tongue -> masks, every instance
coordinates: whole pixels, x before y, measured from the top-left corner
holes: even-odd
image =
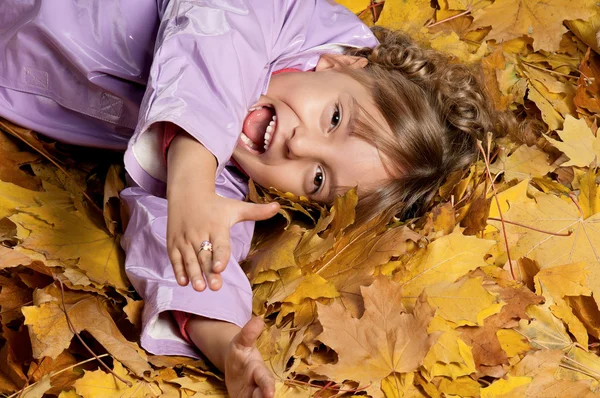
[[[262,148],[264,144],[264,139],[265,131],[274,114],[272,108],[265,107],[254,111],[248,114],[243,124],[242,132],[257,145]]]

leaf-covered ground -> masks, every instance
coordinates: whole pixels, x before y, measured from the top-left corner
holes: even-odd
[[[600,58],[596,37],[600,16],[596,0],[385,0],[342,0],[367,23],[404,29],[421,44],[446,52],[461,62],[482,64],[481,74],[498,110],[511,109],[520,119],[531,120],[537,128],[496,140],[490,152],[464,173],[452,175],[441,189],[431,211],[419,219],[385,225],[380,219],[351,230],[357,197],[353,191],[338,199],[332,209],[325,209],[287,194],[254,188],[251,200],[277,200],[283,205],[283,217],[261,226],[245,268],[254,288],[253,310],[268,324],[258,344],[276,377],[278,397],[337,397],[353,395],[379,397],[591,397],[600,395],[600,191],[597,165],[600,152],[597,115],[600,110]],[[2,336],[0,355],[0,392],[6,396],[39,397],[45,394],[66,397],[226,396],[222,375],[206,361],[150,355],[137,346],[143,303],[126,281],[119,241],[122,223],[118,192],[124,187],[119,155],[63,146],[0,119],[0,297]]]

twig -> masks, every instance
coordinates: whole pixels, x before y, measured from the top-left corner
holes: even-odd
[[[506,232],[506,228],[504,220],[503,214],[500,203],[498,197],[496,188],[493,183],[493,179],[489,167],[489,152],[491,144],[491,137],[492,136],[488,135],[488,152],[485,151],[480,140],[477,141],[477,145],[483,156],[487,174],[489,179],[492,183],[494,194],[494,198],[497,205],[501,223],[507,254],[511,275],[515,281],[516,279],[510,254],[510,249]]]
[[[526,61],[522,61],[524,64],[535,69],[536,69],[547,72],[547,73],[562,76],[568,78],[574,78],[578,79],[580,77],[553,71],[554,70],[544,68],[531,63]],[[577,70],[573,70],[576,72],[583,73]]]
[[[79,335],[72,324],[69,316],[66,309],[66,305],[64,299],[64,289],[63,284],[61,280],[55,277],[54,279],[59,282],[60,287],[61,291],[61,299],[63,307],[62,309],[65,314],[66,319],[69,326],[71,330],[78,339],[82,344],[93,356],[101,365],[103,367],[116,378],[121,381],[129,387],[131,387],[132,383],[124,379],[118,375],[103,362],[99,358],[83,340]]]
[[[518,226],[538,232],[550,235],[556,236],[560,236],[565,237],[570,236],[573,232],[574,231],[570,230],[566,233],[551,232],[542,230],[516,222],[511,221],[507,220],[504,220],[504,223]],[[492,217],[489,217],[488,220],[497,221],[501,221],[501,219]]]
[[[425,25],[426,28],[430,28],[437,25],[441,24],[460,17],[470,14],[472,10],[469,6],[469,8],[461,13],[458,14],[444,19],[434,23],[432,23]]]

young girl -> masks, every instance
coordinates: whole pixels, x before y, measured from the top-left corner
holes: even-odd
[[[247,192],[247,178],[327,204],[350,187],[358,186],[357,224],[385,210],[401,216],[419,215],[449,173],[464,167],[476,157],[475,140],[485,132],[501,130],[504,122],[492,110],[474,76],[463,66],[449,64],[440,54],[422,49],[401,34],[379,29],[374,34],[349,11],[329,0],[139,0],[135,1],[5,0],[0,6],[0,116],[67,143],[124,150],[130,186],[120,194],[131,213],[122,242],[126,255],[126,272],[132,284],[145,301],[141,345],[151,353],[196,356],[199,348],[225,375],[228,389],[232,397],[273,396],[275,383],[254,344],[263,327],[258,318],[251,319],[251,286],[238,264],[248,253],[255,221],[271,217],[279,211],[276,204],[259,205],[243,202]]]

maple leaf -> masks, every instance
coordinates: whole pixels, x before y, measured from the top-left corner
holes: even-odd
[[[506,182],[515,179],[521,181],[526,179],[530,179],[534,177],[541,177],[554,170],[554,166],[550,165],[549,159],[549,155],[542,151],[534,147],[530,147],[522,145],[508,157],[503,151],[495,163],[490,166],[490,170],[494,173],[504,172]]]
[[[561,166],[570,166],[587,167],[596,159],[600,158],[600,137],[595,137],[591,130],[587,125],[583,119],[576,119],[568,115],[565,120],[564,129],[557,132],[560,137],[562,142],[546,136],[549,142],[568,156],[570,160]]]
[[[126,278],[123,265],[124,261],[123,253],[119,245],[118,238],[109,234],[89,217],[83,209],[71,209],[73,203],[68,194],[63,191],[49,192],[44,195],[31,191],[28,197],[19,190],[20,195],[27,197],[25,203],[36,200],[40,202],[41,206],[19,207],[19,213],[12,215],[9,219],[19,226],[18,238],[23,240],[19,247],[42,253],[49,259],[62,260],[78,260],[77,265],[93,281],[100,284],[108,284],[125,291],[129,285]],[[0,190],[4,187],[0,181]]]
[[[416,35],[427,22],[432,19],[434,15],[434,11],[429,0],[417,0],[406,2],[399,0],[385,1],[383,10],[377,22],[377,25],[386,27],[395,30],[400,29],[412,35]]]
[[[600,245],[600,230],[597,226],[600,221],[600,213],[584,219],[576,204],[571,201],[564,200],[550,194],[539,193],[535,195],[535,201],[530,200],[511,203],[510,208],[504,215],[505,220],[514,220],[525,227],[513,224],[505,224],[506,231],[512,238],[511,255],[514,259],[526,257],[537,262],[542,269],[560,265],[581,262],[587,263],[590,272],[588,282],[596,301],[600,302],[600,253],[598,249]],[[497,228],[501,228],[497,221],[489,221]],[[530,225],[535,226],[537,231],[526,227]]]
[[[458,230],[451,234],[435,240],[409,260],[404,269],[400,270],[394,277],[394,281],[402,283],[406,297],[416,298],[425,287],[439,283],[448,282],[453,282],[470,271],[485,264],[483,257],[494,244],[494,241],[481,239],[471,236],[464,236]]]
[[[361,288],[365,309],[363,316],[359,319],[352,318],[338,302],[328,306],[317,304],[320,322],[323,326],[323,333],[317,338],[338,353],[339,361],[335,364],[321,365],[313,370],[317,373],[325,375],[334,380],[342,381],[346,379],[354,380],[364,384],[372,383],[366,392],[375,397],[382,397],[381,386],[382,380],[394,372],[399,373],[412,372],[420,366],[427,352],[435,341],[437,335],[427,333],[427,327],[436,310],[428,304],[425,296],[421,296],[417,301],[413,313],[407,313],[401,303],[402,295],[402,288],[385,277],[378,277],[371,286]]]
[[[493,306],[496,301],[495,297],[482,287],[482,278],[469,278],[454,283],[448,282],[443,282],[427,287],[425,290],[430,303],[437,308],[437,315],[453,323],[457,326],[469,325],[474,326],[478,324],[483,325],[483,320],[481,315],[486,310]],[[500,312],[501,305],[496,307],[491,311]],[[488,311],[484,316],[489,316],[493,314]]]
[[[120,398],[124,397],[133,398],[142,398],[150,396],[159,396],[162,392],[154,382],[149,382],[131,377],[127,372],[120,362],[115,360],[113,372],[132,384],[128,386],[117,378],[101,370],[93,371],[86,371],[83,377],[74,383],[75,391],[84,398],[94,398],[98,397],[111,398]]]
[[[19,151],[18,146],[10,140],[0,131],[0,180],[18,185],[24,188],[32,190],[38,190],[41,186],[40,180],[36,176],[32,176],[24,172],[20,167],[41,160],[38,155],[27,152]]]
[[[67,292],[65,294],[66,311],[73,327],[78,334],[85,329],[116,358],[124,363],[137,374],[141,375],[145,371],[150,369],[143,352],[136,344],[126,340],[110,316],[100,298],[86,293]],[[57,288],[52,285],[44,290],[45,296],[45,301],[35,306],[24,307],[22,311],[25,316],[25,323],[29,328],[34,357],[39,358],[46,356],[56,358],[64,349],[68,348],[74,335],[67,321]]]
[[[386,215],[382,214],[356,229],[351,233],[342,235],[334,244],[332,248],[319,260],[305,267],[306,272],[317,274],[333,284],[340,294],[342,301],[356,317],[362,312],[362,300],[360,300],[360,286],[368,285],[372,282],[375,267],[387,263],[391,257],[400,256],[406,253],[411,242],[417,242],[422,236],[405,226],[388,228]]]
[[[534,51],[542,50],[555,51],[559,49],[560,38],[567,30],[563,25],[563,20],[573,20],[577,19],[586,20],[594,14],[595,0],[582,0],[575,3],[562,0],[547,2],[541,2],[537,0],[496,0],[492,5],[476,11],[474,15],[473,29],[489,26],[493,27],[486,39],[501,42],[523,36],[529,36],[533,38],[533,45]]]
[[[564,353],[560,350],[542,350],[530,354],[526,356],[517,364],[512,368],[510,373],[515,376],[532,377],[532,381],[522,390],[523,396],[528,397],[552,398],[573,397],[584,397],[586,398],[597,397],[590,389],[591,381],[581,381],[557,380],[555,374],[560,365],[564,357]]]

